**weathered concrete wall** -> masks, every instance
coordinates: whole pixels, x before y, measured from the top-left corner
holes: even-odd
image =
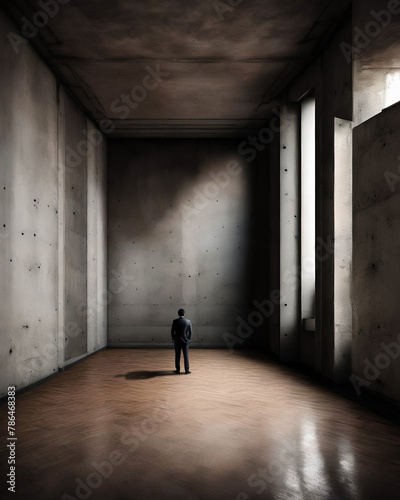
[[[252,237],[257,228],[250,186],[255,171],[237,152],[238,141],[204,140],[112,140],[109,144],[109,178],[108,187],[109,209],[108,233],[109,289],[112,294],[109,306],[109,344],[170,344],[170,327],[179,307],[183,306],[194,325],[193,345],[225,346],[224,333],[236,335],[241,319],[247,323],[248,314],[256,307],[251,302],[255,292],[253,287],[258,272],[256,264],[253,260]],[[265,232],[259,234],[260,241],[266,237]],[[241,338],[233,347],[241,346]]]
[[[20,388],[57,371],[57,228],[58,224],[57,213],[58,204],[57,189],[57,126],[56,83],[51,74],[28,48],[16,55],[5,35],[14,27],[0,17],[0,64],[1,110],[0,114],[1,220],[0,310],[1,324],[1,395],[7,392],[7,385],[15,385]]]
[[[284,362],[292,362],[298,360],[299,331],[301,325],[300,308],[301,303],[300,296],[300,283],[297,278],[300,264],[300,220],[301,216],[300,207],[300,131],[299,106],[295,102],[282,107],[282,118],[284,123],[280,135],[280,267],[280,291],[284,299],[280,306],[280,340],[279,359]]]
[[[0,293],[0,359],[2,371],[0,386],[0,397],[7,393],[7,387],[13,385],[19,390],[56,372],[65,365],[65,358],[75,354],[65,347],[66,327],[65,304],[61,302],[63,293],[67,290],[71,304],[87,303],[86,291],[82,294],[79,286],[73,291],[75,275],[71,268],[76,249],[86,247],[87,235],[81,230],[79,241],[74,236],[74,224],[86,224],[86,176],[74,169],[72,175],[79,175],[77,188],[85,202],[79,207],[81,223],[70,212],[74,211],[74,197],[65,191],[72,181],[65,166],[65,145],[77,137],[86,126],[86,119],[79,110],[72,111],[74,106],[57,85],[56,79],[28,45],[22,44],[16,54],[6,35],[17,30],[4,17],[0,16],[0,65],[2,69],[0,77],[1,100],[0,107],[0,175],[1,180],[0,201],[0,281],[2,285]],[[98,348],[105,345],[105,325],[101,334],[93,344]],[[102,173],[105,167],[104,159],[99,158],[96,168]],[[87,268],[85,249],[80,255],[85,273]],[[105,200],[105,188],[96,194],[97,200]],[[105,267],[104,256],[99,265],[98,275],[105,272],[99,268]],[[105,255],[105,242],[98,251]],[[105,233],[105,224],[98,231]],[[60,243],[67,245],[66,253]],[[74,293],[79,289],[80,297]]]
[[[354,209],[353,224],[354,237],[353,248],[353,292],[354,326],[352,350],[352,372],[363,380],[355,380],[356,385],[365,385],[369,389],[400,402],[400,339],[399,335],[400,315],[399,299],[400,295],[400,268],[399,261],[400,239],[400,194],[399,157],[400,131],[397,125],[400,119],[400,104],[381,113],[354,129],[354,162],[353,205]]]
[[[87,163],[88,178],[87,183],[88,187],[87,196],[88,229],[87,248],[87,271],[88,277],[87,286],[88,298],[87,321],[87,352],[91,353],[107,345],[107,221],[107,211],[106,194],[107,190],[106,173],[106,140],[89,119],[87,125],[90,148]]]
[[[345,58],[353,58],[354,115],[353,120],[356,126],[367,120],[398,101],[400,80],[398,79],[399,73],[398,36],[400,24],[400,4],[395,0],[353,0],[353,25],[351,43],[351,47],[342,46]],[[391,89],[391,81],[394,77],[395,85]],[[352,50],[353,54],[348,55]]]
[[[307,340],[300,334],[300,361],[304,362],[314,356],[313,366],[317,372],[337,383],[348,383],[351,373],[359,377],[358,382],[372,390],[399,401],[399,367],[396,361],[400,348],[397,327],[399,323],[397,302],[399,297],[398,254],[397,240],[399,161],[397,125],[400,108],[396,106],[381,113],[382,109],[398,101],[400,78],[398,70],[398,25],[400,21],[400,3],[383,0],[358,0],[353,2],[353,16],[336,35],[326,49],[298,79],[292,83],[282,98],[282,107],[290,103],[295,103],[310,92],[316,97],[316,251],[316,329],[314,342],[309,342],[311,332],[307,332]],[[270,351],[280,354],[283,315],[281,306],[280,325],[271,321],[273,343]],[[357,127],[354,133],[354,200],[351,199],[351,180],[352,120],[357,125],[369,119],[366,123]],[[278,170],[285,160],[276,158],[276,144],[271,148],[272,168]],[[354,252],[351,260],[351,208],[354,203]],[[271,207],[277,201],[279,193],[271,191]],[[281,252],[280,269],[284,268],[288,258]],[[271,274],[271,289],[276,282],[276,274]],[[280,196],[284,195],[284,185],[280,185]],[[353,291],[351,276],[354,264]],[[352,318],[351,295],[354,309]]]
[[[300,303],[300,292],[299,279],[302,263],[299,256],[300,246],[295,240],[296,233],[292,230],[293,240],[280,253],[280,269],[291,273],[292,279],[281,277],[281,287],[291,291],[293,308],[292,329],[298,323],[298,344],[299,360],[314,367],[317,372],[330,379],[337,381],[346,377],[342,357],[350,354],[345,350],[341,351],[340,343],[336,342],[337,331],[341,331],[346,326],[335,325],[335,251],[334,247],[335,235],[335,118],[352,119],[352,66],[345,58],[340,47],[342,42],[351,43],[351,24],[349,20],[336,34],[326,48],[304,73],[291,84],[281,99],[281,109],[288,105],[297,104],[305,95],[314,95],[316,100],[316,226],[315,230],[316,250],[316,332],[301,332],[301,324],[294,305]],[[279,189],[271,192],[271,207],[281,198],[281,223],[280,234],[287,232],[288,216],[284,220],[285,209],[292,207],[294,197],[299,194],[298,170],[295,165],[296,153],[289,160],[289,168],[281,138],[281,146],[280,159],[276,153],[278,138],[271,147],[272,169],[284,169],[282,175],[291,176],[291,180],[282,177]],[[276,353],[279,338],[279,355],[283,360],[282,351],[287,340],[285,323],[288,313],[284,310],[290,305],[281,304],[278,329],[277,318],[271,323],[273,343],[271,350]],[[291,182],[292,193],[290,198],[286,185]],[[297,146],[294,138],[291,146],[294,154]],[[292,333],[292,345],[296,345],[295,333]],[[271,289],[275,287],[276,276],[270,284]],[[292,208],[291,215],[293,224],[294,215],[298,215]],[[296,249],[298,256],[297,261],[292,251]],[[347,272],[350,272],[349,263],[346,263]],[[284,124],[281,134],[286,131]],[[352,332],[348,327],[348,337]]]

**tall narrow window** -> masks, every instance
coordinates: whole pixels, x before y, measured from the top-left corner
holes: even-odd
[[[304,321],[304,328],[307,330],[315,330],[315,214],[315,106],[315,97],[306,97],[301,102],[301,316]]]
[[[352,280],[352,219],[353,215],[352,194],[352,122],[343,119],[335,118],[334,123],[334,347],[334,382],[339,383],[345,383],[350,375],[351,371],[352,314],[351,284]]]

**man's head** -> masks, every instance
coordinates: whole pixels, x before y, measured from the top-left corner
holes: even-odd
[[[180,316],[184,316],[185,314],[185,310],[183,309],[179,309],[178,311],[178,315]]]

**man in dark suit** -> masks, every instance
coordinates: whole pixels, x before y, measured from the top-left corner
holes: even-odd
[[[176,368],[175,373],[180,373],[180,364],[181,350],[183,351],[185,372],[186,374],[190,374],[189,367],[189,354],[188,356],[189,345],[192,335],[192,328],[190,320],[185,318],[185,309],[179,309],[178,314],[179,318],[174,320],[172,324],[171,332],[171,336],[174,343],[175,349],[175,366]]]

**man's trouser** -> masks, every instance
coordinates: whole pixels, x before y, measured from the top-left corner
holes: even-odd
[[[175,349],[175,366],[177,371],[180,371],[180,363],[181,351],[182,349],[184,360],[184,362],[185,372],[189,371],[189,355],[188,357],[189,343],[185,344],[180,342],[176,342],[174,343]]]

